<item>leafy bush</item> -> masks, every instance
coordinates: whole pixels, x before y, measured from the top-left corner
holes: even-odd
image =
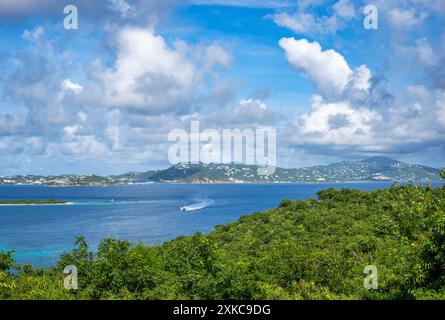
[[[285,199],[280,202],[280,207],[290,207],[288,206],[292,205],[292,200],[288,199]]]
[[[29,266],[17,267],[17,273],[7,273],[14,265],[11,252],[0,254],[0,298],[7,299],[445,299],[445,189],[410,185],[369,192],[331,189],[319,192],[318,199],[292,201],[285,199],[277,208],[243,217],[238,222],[216,227],[215,231],[207,235],[198,233],[190,237],[182,237],[155,247],[111,239],[103,239],[96,254],[90,251],[83,237],[76,238],[76,248],[70,253],[63,255],[55,268],[48,270],[35,270]],[[63,267],[76,264],[79,272],[79,291],[68,291],[63,288]],[[377,266],[379,273],[379,289],[374,291],[365,290],[363,269],[369,265]]]
[[[12,257],[14,253],[14,251],[10,251],[6,252],[0,251],[0,271],[7,271],[11,269],[14,265],[14,260]]]

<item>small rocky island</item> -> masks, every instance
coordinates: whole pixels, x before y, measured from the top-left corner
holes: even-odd
[[[16,206],[35,205],[61,205],[68,204],[68,202],[60,200],[50,199],[46,200],[0,200],[0,206]]]

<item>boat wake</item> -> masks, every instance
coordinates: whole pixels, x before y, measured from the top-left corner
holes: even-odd
[[[201,200],[197,200],[197,202],[186,206],[181,207],[180,210],[184,212],[194,211],[203,209],[209,206],[214,203],[214,201],[209,199],[199,199]]]

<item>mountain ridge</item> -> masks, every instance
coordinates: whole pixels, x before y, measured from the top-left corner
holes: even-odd
[[[133,172],[117,175],[103,177],[95,175],[33,176],[35,175],[21,176],[0,177],[0,184],[30,184],[53,185],[116,185],[162,183],[200,183],[204,184],[243,183],[283,183],[314,182],[343,182],[366,181],[409,181],[420,182],[440,180],[440,169],[433,168],[416,164],[409,164],[385,157],[373,157],[356,161],[348,160],[330,164],[299,168],[283,168],[277,167],[271,175],[261,175],[259,169],[263,167],[254,165],[232,164],[198,164],[182,163],[174,165],[164,170],[151,170],[144,172]]]

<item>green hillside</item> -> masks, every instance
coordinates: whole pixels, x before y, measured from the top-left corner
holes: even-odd
[[[359,161],[345,161],[328,165],[294,169],[276,168],[275,172],[269,176],[260,175],[258,169],[261,167],[236,164],[179,164],[157,173],[147,179],[156,182],[177,182],[181,183],[202,182],[333,182],[356,181],[435,181],[440,180],[440,170],[424,166],[407,164],[389,158],[375,157]]]
[[[117,185],[151,183],[260,183],[331,182],[360,181],[406,181],[423,182],[440,180],[440,170],[420,165],[403,163],[389,158],[375,157],[359,161],[345,161],[328,165],[294,169],[277,168],[269,175],[261,174],[261,167],[253,165],[233,164],[191,164],[185,163],[172,166],[164,170],[151,170],[144,172],[134,172],[106,177],[91,175],[39,176],[24,176],[0,177],[0,184],[34,184],[62,186],[89,185]]]
[[[258,166],[252,166],[237,164],[178,164],[156,174],[151,177],[150,180],[158,182],[170,182],[174,181],[179,182],[186,182],[190,183],[197,180],[203,182],[207,181],[222,182],[248,181],[249,182],[265,180],[257,174]]]
[[[77,240],[77,248],[70,253],[62,256],[57,266],[50,270],[34,270],[28,266],[15,266],[12,253],[0,253],[0,298],[5,299],[445,299],[445,188],[439,188],[405,185],[370,192],[331,189],[320,192],[317,199],[302,201],[283,200],[277,208],[243,217],[237,222],[218,227],[208,235],[196,234],[190,237],[182,237],[159,246],[153,247],[110,239],[103,240],[97,253],[91,253],[82,237]],[[66,265],[76,265],[79,270],[79,291],[68,291],[63,288],[62,271]],[[364,267],[374,265],[378,270],[378,290],[369,290],[364,287]],[[7,272],[12,268],[19,270],[14,273]]]
[[[159,172],[158,170],[148,170],[150,171],[142,172],[133,172],[115,176],[108,177],[114,182],[117,183],[142,183],[151,181],[150,178]]]

